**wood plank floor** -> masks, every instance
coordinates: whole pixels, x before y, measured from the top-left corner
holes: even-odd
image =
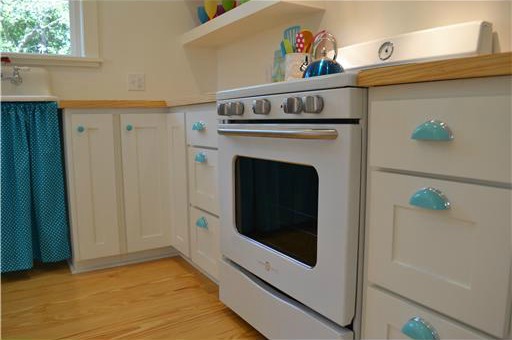
[[[24,274],[8,274],[2,276],[1,304],[2,308],[2,339],[263,339],[262,335],[225,306],[218,299],[218,290],[216,285],[181,258],[179,257],[80,274],[72,275],[64,263],[52,267],[38,268]]]

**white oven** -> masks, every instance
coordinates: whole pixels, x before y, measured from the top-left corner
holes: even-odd
[[[362,155],[364,128],[364,90],[355,88],[334,89],[252,96],[218,101],[219,113],[223,115],[219,128],[219,183],[221,202],[221,248],[225,261],[249,279],[268,286],[321,319],[335,326],[349,326],[355,317],[359,235]],[[226,287],[234,287],[224,281],[221,268],[221,298],[230,305],[230,293]]]

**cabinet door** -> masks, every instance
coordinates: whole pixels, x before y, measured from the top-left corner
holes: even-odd
[[[127,244],[127,252],[133,252],[147,250],[171,245],[171,225],[169,163],[169,151],[166,114],[121,114],[121,139],[122,145],[125,217]]]
[[[368,287],[367,290],[364,312],[363,333],[363,339],[411,339],[402,332],[402,328],[407,324],[421,328],[423,323],[430,325],[430,331],[437,335],[441,339],[484,339],[489,337],[470,329],[466,326],[455,322],[426,309],[373,287]],[[410,320],[414,318],[418,318],[415,320]]]
[[[191,207],[190,212],[191,247],[191,255],[192,261],[215,279],[218,279],[219,263],[221,257],[220,248],[220,239],[219,228],[220,224],[218,218],[201,210]]]
[[[187,157],[185,133],[185,113],[176,113],[174,114],[169,114],[167,119],[169,136],[168,143],[170,150],[170,173],[171,193],[170,197],[171,221],[171,234],[172,246],[186,256],[190,256],[189,241],[188,214],[187,215],[188,207],[187,174]]]
[[[114,145],[114,134],[113,115],[107,114],[72,114],[71,119],[72,163],[73,179],[72,183],[75,203],[72,207],[73,226],[76,230],[77,239],[79,254],[79,260],[86,260],[120,254],[118,211],[116,184]]]
[[[501,338],[506,335],[510,305],[511,214],[512,190],[464,183],[373,171],[370,176],[370,183],[367,208],[368,258],[368,280],[387,289],[462,322]]]
[[[191,204],[202,209],[212,213],[218,215],[219,207],[217,184],[217,175],[218,153],[216,150],[189,147],[188,155],[189,161],[189,186],[190,200]]]

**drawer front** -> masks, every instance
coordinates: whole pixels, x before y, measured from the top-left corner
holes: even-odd
[[[222,259],[220,263],[220,281],[219,299],[269,339],[354,339],[353,334],[351,330],[341,327],[314,313],[293,299],[274,289],[263,281],[232,263]]]
[[[191,207],[190,212],[190,221],[192,261],[215,279],[218,280],[219,262],[221,257],[220,250],[220,224],[218,218],[201,210]]]
[[[372,171],[370,179],[367,225],[369,236],[368,280],[440,312],[498,337],[504,336],[509,310],[509,295],[511,244],[511,190]],[[440,209],[438,196],[430,195],[420,189],[429,187],[439,189],[450,203],[448,210],[433,210],[432,201]]]
[[[496,79],[444,82],[425,84],[394,86],[370,90],[369,137],[369,166],[421,172],[509,183],[511,182],[511,110],[510,77],[501,77]],[[451,131],[453,139],[444,141],[450,134],[446,127]],[[431,120],[439,121],[432,124],[423,124]],[[417,139],[412,138],[414,130]],[[443,128],[438,122],[445,123]],[[442,140],[427,140],[431,138]],[[456,92],[453,87],[458,87]]]
[[[484,339],[489,337],[469,329],[465,326],[456,323],[418,306],[382,291],[373,287],[367,287],[363,321],[363,339],[409,339],[412,338],[402,333],[402,328],[407,324],[410,319],[418,317],[422,319],[416,321],[412,321],[410,325],[414,325],[419,322],[424,321],[429,324],[438,335],[440,339]]]
[[[186,117],[187,133],[187,144],[194,146],[199,146],[216,148],[218,147],[217,134],[217,128],[218,124],[217,119],[217,113],[214,111],[204,111],[198,112],[187,113]]]
[[[214,150],[203,149],[199,148],[189,147],[188,151],[189,165],[189,194],[191,204],[218,216],[219,206],[217,183],[218,152]]]

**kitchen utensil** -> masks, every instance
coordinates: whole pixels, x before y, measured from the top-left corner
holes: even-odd
[[[293,47],[291,43],[288,39],[283,39],[281,42],[280,46],[282,55],[283,57],[284,58],[286,54],[291,53],[293,53]]]
[[[291,26],[284,30],[283,34],[283,38],[288,40],[291,43],[295,43],[296,36],[300,31],[300,26]]]
[[[198,6],[197,9],[197,15],[199,20],[201,24],[203,24],[209,20],[208,14],[206,12],[204,6]]]
[[[313,33],[310,31],[305,29],[305,30],[300,31],[296,36],[295,43],[295,48],[296,52],[301,53],[309,53],[310,48],[313,41]]]
[[[226,12],[234,8],[236,4],[236,1],[234,0],[222,0],[222,6],[225,12]]]
[[[306,78],[343,72],[343,69],[340,64],[336,62],[337,52],[337,45],[336,40],[333,35],[327,32],[322,32],[324,33],[318,34],[313,44],[313,49],[311,55],[312,63],[308,66],[303,75],[304,78]]]
[[[224,13],[225,13],[225,11],[224,7],[220,4],[218,4],[217,7],[217,11],[215,17],[217,17]]]
[[[217,1],[215,0],[204,0],[204,7],[207,14],[210,19],[213,19],[217,13]]]

